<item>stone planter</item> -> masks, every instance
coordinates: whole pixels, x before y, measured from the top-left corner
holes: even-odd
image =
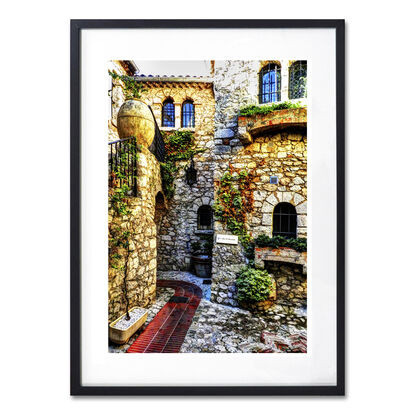
[[[260,114],[245,116],[238,116],[238,132],[240,140],[244,144],[250,144],[254,141],[254,137],[263,133],[276,132],[287,127],[298,127],[307,128],[307,108],[291,108],[293,109],[277,110],[267,114]]]
[[[120,108],[117,118],[117,128],[120,139],[135,136],[138,144],[148,149],[154,138],[155,132],[155,125],[153,116],[151,111],[145,103],[135,99],[129,99]]]
[[[194,255],[196,256],[192,256],[192,261],[195,271],[196,275],[201,278],[211,278],[212,259],[210,256],[206,255]]]
[[[274,280],[273,285],[269,297],[265,300],[257,302],[239,302],[239,303],[243,309],[244,308],[254,312],[262,312],[266,311],[275,305],[277,296],[276,289],[276,284]]]
[[[128,327],[122,328],[116,328],[117,323],[125,317],[126,313],[114,321],[109,325],[109,337],[111,341],[117,344],[122,344],[126,343],[133,334],[144,324],[146,320],[148,315],[148,311],[139,307],[134,307],[129,311],[130,315],[134,313],[134,311],[141,312],[142,315],[133,321],[133,317],[131,317],[131,323]]]

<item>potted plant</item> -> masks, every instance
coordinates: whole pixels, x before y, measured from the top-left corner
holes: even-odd
[[[191,244],[192,250],[192,261],[196,275],[201,278],[211,278],[212,259],[213,239],[213,235],[203,235],[201,238],[201,242],[199,241],[194,242]]]

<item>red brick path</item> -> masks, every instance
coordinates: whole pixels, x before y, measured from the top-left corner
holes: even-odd
[[[156,284],[160,287],[175,288],[175,293],[149,324],[127,351],[127,353],[178,353],[184,340],[202,296],[202,290],[194,284],[182,281],[166,280],[158,280]]]

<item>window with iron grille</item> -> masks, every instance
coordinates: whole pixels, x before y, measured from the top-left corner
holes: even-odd
[[[174,103],[172,99],[168,99],[164,101],[162,111],[162,126],[165,127],[174,127],[175,125],[175,110]]]
[[[281,68],[279,64],[271,63],[261,69],[259,79],[259,103],[267,103],[279,101],[281,100]]]
[[[294,99],[303,98],[307,97],[307,61],[296,61],[290,66],[289,75],[289,99]]]
[[[278,236],[278,235],[292,238],[296,238],[297,232],[297,215],[295,207],[289,203],[283,202],[278,204],[274,209],[273,216],[273,236]]]
[[[198,210],[197,217],[198,229],[201,230],[211,230],[212,228],[212,219],[213,217],[212,213],[212,209],[210,206],[206,205],[202,205]]]
[[[188,100],[183,103],[182,108],[182,127],[187,128],[194,128],[195,126],[195,120],[194,105],[192,101]]]

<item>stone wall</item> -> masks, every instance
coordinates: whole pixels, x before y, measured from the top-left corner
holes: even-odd
[[[301,111],[301,122],[290,125],[290,113],[284,114],[284,126],[280,125],[276,117],[268,116],[272,128],[262,129],[262,119],[253,120],[239,118],[239,109],[250,104],[258,104],[258,72],[269,61],[214,61],[212,65],[212,79],[154,77],[141,79],[146,90],[141,99],[151,106],[157,122],[161,129],[168,133],[181,128],[181,106],[185,100],[191,99],[195,106],[195,128],[191,129],[194,133],[196,146],[205,149],[204,153],[195,156],[194,161],[198,176],[197,184],[190,186],[185,181],[185,170],[190,162],[182,162],[175,184],[176,190],[171,200],[165,201],[161,191],[160,169],[155,158],[149,153],[139,159],[148,163],[144,172],[139,174],[142,196],[131,202],[135,214],[123,226],[135,228],[140,237],[134,241],[136,254],[131,260],[131,275],[129,279],[129,290],[133,303],[142,305],[153,299],[156,274],[155,262],[159,270],[190,270],[191,243],[197,241],[205,234],[229,233],[219,221],[214,221],[212,230],[197,230],[197,212],[201,205],[212,206],[218,182],[231,163],[237,169],[255,170],[253,211],[248,216],[248,230],[254,238],[261,234],[272,235],[272,213],[278,202],[290,202],[296,207],[298,218],[297,233],[299,237],[307,237],[307,147],[306,110]],[[247,262],[242,245],[213,244],[212,300],[223,304],[236,305],[235,294],[235,275]],[[114,82],[112,90],[112,115],[109,125],[110,140],[117,140],[116,125],[117,112],[124,99],[120,83]],[[111,318],[119,315],[123,310],[120,281],[114,276],[110,283],[110,310]],[[175,107],[175,128],[161,127],[162,105],[166,98],[173,99]],[[282,78],[282,101],[288,100],[288,72],[291,61],[280,61]],[[270,184],[270,176],[278,176],[278,184]],[[253,124],[255,129],[248,132]]]
[[[191,162],[179,162],[180,169],[175,184],[176,189],[173,197],[167,201],[167,209],[159,224],[158,243],[158,270],[189,270],[191,265],[191,243],[200,240],[201,235],[214,233],[210,230],[197,230],[197,211],[201,205],[213,205],[213,175],[214,119],[215,107],[212,86],[211,82],[195,80],[193,83],[187,80],[173,82],[155,78],[150,81],[144,81],[143,84],[146,90],[142,96],[142,100],[151,106],[159,127],[161,126],[162,104],[167,97],[174,100],[176,121],[174,128],[161,127],[162,131],[168,133],[180,128],[181,122],[181,105],[186,100],[191,99],[195,107],[195,127],[191,129],[186,129],[194,132],[195,143],[198,148],[202,148],[206,151],[194,157],[194,164],[197,171],[197,183],[191,186],[187,185],[185,170]]]
[[[127,286],[127,293],[130,303],[130,308],[136,306],[145,307],[154,301],[156,293],[157,249],[157,223],[163,215],[164,200],[161,183],[160,166],[154,155],[144,148],[139,155],[137,163],[138,167],[138,197],[127,197],[127,205],[132,214],[120,216],[110,208],[108,217],[109,227],[109,238],[111,238],[111,231],[117,228],[130,232],[130,251],[128,263]],[[108,277],[109,300],[108,313],[108,321],[111,322],[126,312],[126,302],[124,290],[124,276],[123,271],[112,267],[110,262]],[[117,264],[125,264],[126,249],[118,248],[116,253],[121,256]]]
[[[275,279],[277,287],[277,304],[282,305],[298,307],[307,307],[307,275],[303,273],[302,266],[298,265],[271,261],[266,261],[265,268]]]
[[[119,79],[115,80],[108,74],[109,90],[109,103],[108,126],[108,141],[114,141],[119,139],[118,135],[117,126],[117,115],[119,110],[125,99],[124,93],[122,88],[123,84]],[[120,75],[130,75],[130,73],[126,70],[121,61],[110,61],[108,69]]]
[[[254,181],[254,211],[247,217],[248,230],[254,238],[261,234],[272,235],[272,217],[275,206],[280,202],[289,202],[295,206],[298,216],[297,237],[307,237],[307,135],[306,128],[297,125],[290,127],[285,124],[283,129],[276,126],[270,129],[258,130],[251,143],[247,145],[245,140],[241,140],[238,124],[238,116],[240,108],[253,104],[258,105],[258,73],[265,61],[215,61],[214,86],[216,102],[215,125],[215,148],[214,152],[215,172],[215,191],[220,179],[227,169],[230,162],[236,169],[256,170],[256,181]],[[213,249],[212,288],[212,300],[223,304],[236,305],[235,294],[235,283],[236,273],[247,263],[242,246],[215,244]],[[288,99],[288,61],[282,61],[282,98]],[[214,221],[215,233],[230,234],[219,221]],[[270,176],[278,176],[278,184],[270,184]]]

